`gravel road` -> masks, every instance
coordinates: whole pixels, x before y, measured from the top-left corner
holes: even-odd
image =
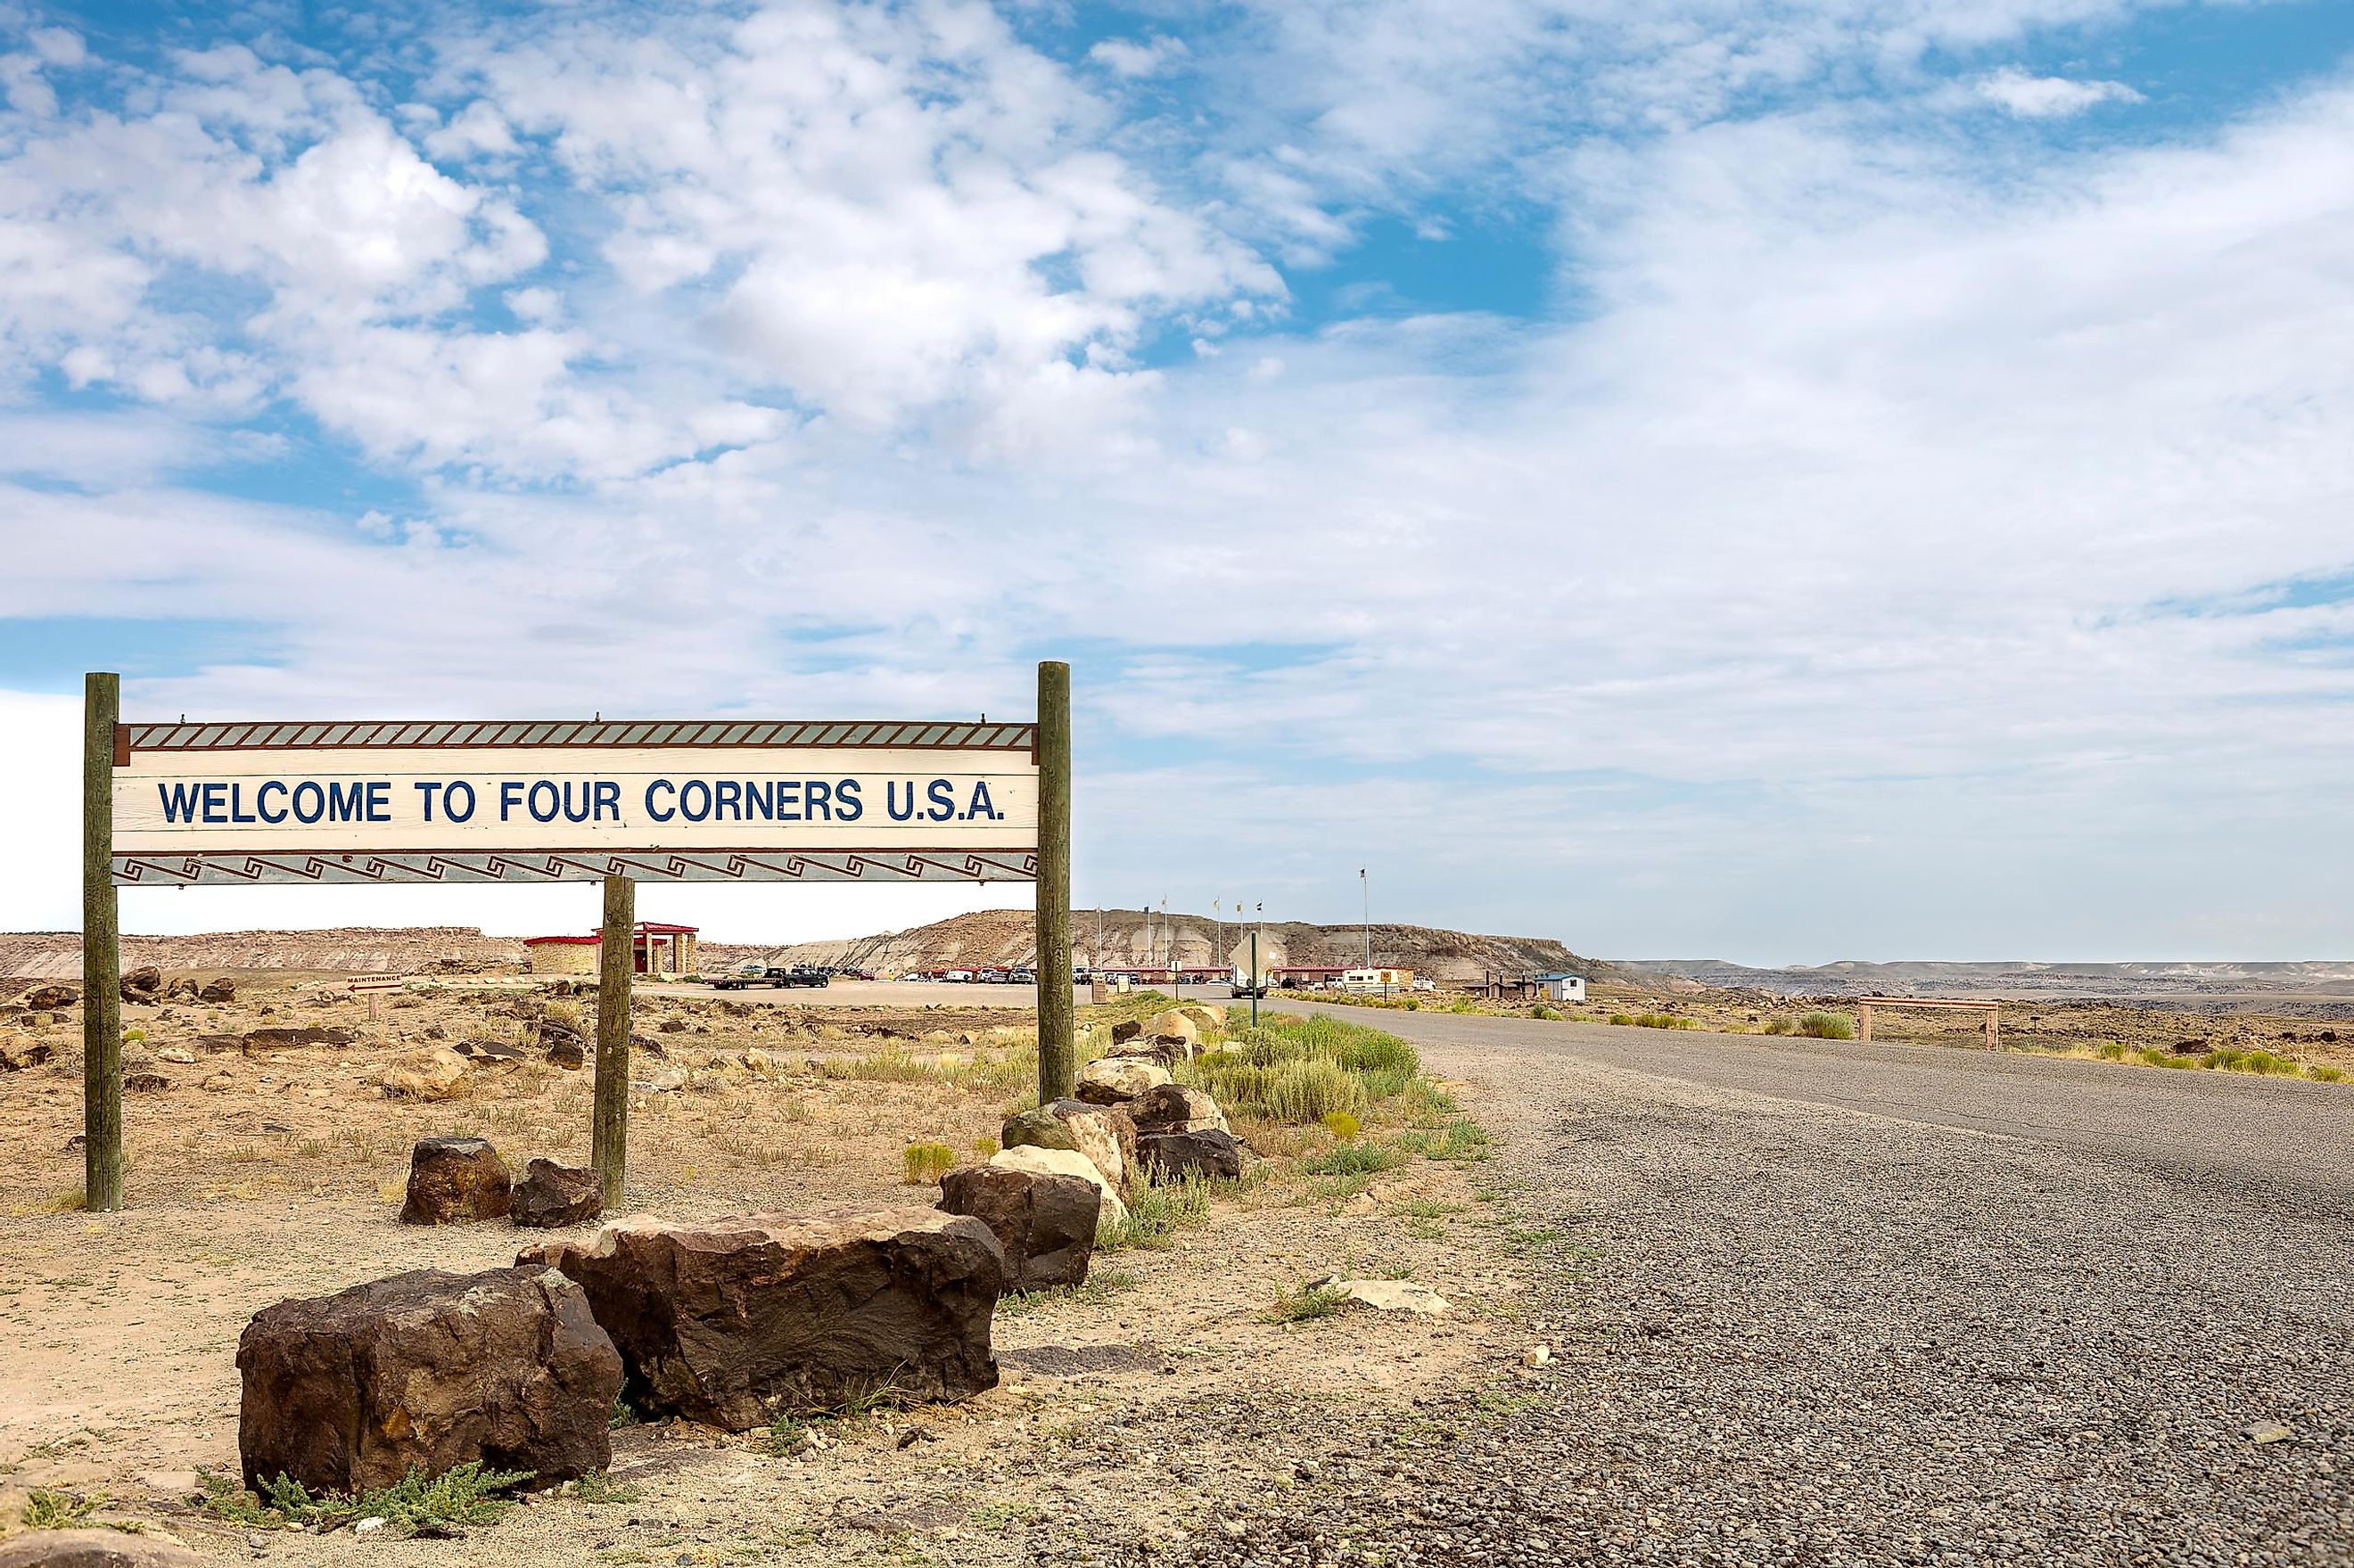
[[[1248,1502],[1181,1555],[1202,1563],[2354,1563],[2354,1087],[1893,1044],[1776,1041],[1464,1016],[1349,1012],[1413,1038],[1440,1072],[1484,1082],[1480,1114],[1510,1137],[1497,1169],[1523,1216],[1510,1240],[1533,1278],[1523,1329],[1555,1357],[1540,1372],[1510,1365],[1398,1432],[1296,1431],[1289,1439],[1315,1454],[1294,1491]]]

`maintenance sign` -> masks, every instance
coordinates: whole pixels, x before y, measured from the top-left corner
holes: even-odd
[[[1036,875],[1039,790],[1034,725],[724,722],[134,725],[118,728],[113,784],[113,881],[122,885],[327,882],[544,882],[624,876],[645,881],[1033,881]]]

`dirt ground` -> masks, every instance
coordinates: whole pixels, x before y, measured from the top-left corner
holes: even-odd
[[[363,1008],[315,981],[261,986],[249,974],[234,1004],[125,1008],[129,1072],[164,1085],[125,1096],[128,1209],[107,1216],[81,1213],[78,1014],[9,1025],[56,1048],[52,1061],[0,1076],[0,1497],[42,1488],[109,1495],[105,1514],[236,1557],[335,1563],[363,1553],[430,1562],[979,1563],[1030,1560],[1051,1540],[1173,1541],[1219,1529],[1222,1501],[1289,1488],[1314,1457],[1235,1439],[1237,1422],[1298,1403],[1410,1429],[1419,1399],[1479,1379],[1509,1386],[1528,1331],[1515,1321],[1510,1212],[1478,1164],[1421,1160],[1373,1177],[1308,1176],[1297,1158],[1331,1143],[1321,1129],[1237,1126],[1267,1158],[1252,1182],[1165,1248],[1103,1254],[1081,1295],[1003,1303],[995,1330],[1004,1382],[973,1402],[819,1426],[817,1445],[779,1457],[761,1439],[680,1425],[619,1429],[612,1474],[627,1501],[546,1496],[455,1542],[249,1531],[192,1508],[198,1469],[236,1472],[237,1336],[260,1307],[407,1269],[500,1266],[539,1234],[500,1224],[425,1230],[396,1223],[410,1142],[436,1132],[487,1135],[517,1171],[533,1155],[586,1164],[590,1077],[539,1061],[475,1069],[451,1100],[387,1099],[372,1079],[404,1052],[432,1044],[528,1039],[540,996],[453,987],[404,998],[371,1025]],[[663,1053],[642,1052],[632,1077],[650,1086],[632,1097],[629,1209],[688,1219],[743,1212],[929,1202],[933,1190],[903,1184],[902,1150],[918,1139],[977,1152],[1021,1093],[1029,1026],[998,1010],[830,1010],[642,997],[634,1026]],[[1284,1327],[1263,1318],[1272,1299],[1331,1273],[1412,1277],[1455,1304],[1438,1319],[1369,1310]],[[269,1049],[247,1031],[313,1025],[350,1033],[351,1043]],[[1475,1082],[1451,1087],[1475,1115],[1496,1097]]]

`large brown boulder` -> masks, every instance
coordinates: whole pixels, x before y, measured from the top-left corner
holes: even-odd
[[[210,1560],[175,1542],[146,1534],[134,1535],[110,1529],[37,1531],[0,1544],[0,1568],[209,1568]]]
[[[1234,1180],[1241,1175],[1241,1149],[1230,1134],[1219,1129],[1140,1135],[1138,1141],[1140,1165],[1145,1176],[1155,1185],[1182,1181],[1189,1177]]]
[[[623,1356],[631,1406],[741,1431],[785,1412],[833,1410],[887,1392],[905,1403],[959,1401],[994,1386],[999,1377],[989,1340],[994,1307],[1010,1274],[1004,1251],[985,1222],[928,1209],[898,1206],[869,1213],[758,1213],[690,1225],[639,1216],[610,1224],[591,1242],[550,1241],[524,1251],[518,1261],[551,1265],[581,1285],[597,1317]]]
[[[50,984],[38,987],[19,999],[29,1011],[40,1012],[59,1011],[73,1006],[80,999],[78,992],[67,986]]]
[[[414,1146],[401,1223],[415,1224],[461,1224],[502,1217],[510,1212],[513,1184],[507,1166],[486,1139],[441,1135],[419,1139]]]
[[[240,1339],[236,1361],[243,1380],[239,1446],[245,1481],[255,1487],[283,1473],[313,1490],[356,1491],[393,1484],[415,1467],[433,1476],[472,1460],[500,1470],[526,1470],[541,1487],[605,1468],[610,1462],[609,1420],[622,1383],[621,1360],[577,1285],[543,1266],[512,1266],[466,1276],[424,1269],[360,1285],[333,1296],[281,1302],[256,1314]]]
[[[1126,1107],[1140,1139],[1147,1134],[1204,1130],[1230,1131],[1230,1126],[1213,1097],[1204,1090],[1172,1083],[1148,1088]]]
[[[1103,1210],[1103,1196],[1097,1183],[1078,1176],[1043,1174],[993,1165],[952,1170],[941,1178],[941,1211],[978,1218],[988,1225],[1004,1249],[1010,1272],[1009,1290],[1032,1291],[1079,1285],[1086,1277]]]
[[[603,1211],[601,1177],[597,1170],[567,1167],[537,1157],[529,1161],[524,1180],[513,1187],[509,1213],[514,1225],[526,1227],[557,1228],[580,1224],[596,1217]]]
[[[208,1003],[226,1003],[233,1001],[236,996],[236,984],[232,978],[220,975],[203,984],[198,993],[198,1001]]]
[[[121,975],[119,985],[119,994],[123,1001],[154,1006],[161,1000],[164,980],[160,969],[149,965]]]
[[[1026,1146],[1075,1150],[1092,1160],[1116,1192],[1130,1192],[1136,1148],[1136,1128],[1127,1113],[1118,1107],[1094,1105],[1075,1099],[1059,1099],[1004,1119],[1000,1142],[1006,1149]]]

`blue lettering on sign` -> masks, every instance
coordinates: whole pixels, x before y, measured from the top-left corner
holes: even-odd
[[[956,809],[952,786],[948,779],[935,779],[930,785],[927,793],[932,804],[926,814],[928,820],[935,821],[948,821],[955,816]]]
[[[830,788],[826,780],[804,780],[801,787],[806,818],[811,821],[823,820],[832,821],[832,815],[829,799]]]
[[[648,784],[645,795],[645,809],[650,819],[658,822],[666,822],[675,815],[674,808],[667,805],[657,807],[655,800],[656,791],[669,791],[674,800],[676,793],[675,786],[667,779],[658,779]]]
[[[519,780],[503,780],[501,784],[500,810],[500,821],[504,822],[510,820],[514,810],[522,804],[524,786]]]
[[[785,821],[797,821],[804,820],[801,806],[801,782],[796,780],[778,780],[775,786],[776,820]]]
[[[326,792],[317,781],[302,780],[294,787],[292,798],[293,814],[299,821],[307,825],[319,822],[327,811]]]
[[[393,821],[389,802],[389,790],[391,787],[389,781],[372,781],[366,786],[366,821],[372,823],[389,823]]]
[[[250,824],[257,821],[253,814],[243,810],[241,799],[242,788],[241,783],[230,783],[229,788],[229,809],[230,820],[233,823]]]
[[[688,821],[699,822],[708,819],[712,810],[712,790],[708,781],[692,779],[679,788],[679,813]]]
[[[860,798],[860,782],[854,779],[843,779],[836,782],[832,791],[838,814],[837,820],[843,821],[856,821],[863,814],[863,803]]]
[[[740,780],[719,780],[713,787],[713,813],[714,819],[744,820],[744,786]]]
[[[192,822],[196,820],[200,800],[196,787],[189,784],[158,782],[157,787],[160,801],[164,809],[167,823]]]
[[[330,781],[327,787],[328,816],[331,821],[344,822],[362,821],[365,803],[365,786],[358,781],[344,784]]]
[[[269,804],[269,796],[274,789],[281,798],[287,794],[287,788],[282,781],[272,779],[264,782],[258,787],[256,800],[256,810],[261,821],[273,824],[283,822],[288,815],[287,810],[282,805],[273,813]]]
[[[907,801],[904,810],[899,803],[899,780],[886,781],[886,810],[893,821],[906,821],[913,816],[917,802],[914,780],[907,781]]]
[[[422,820],[429,823],[434,820],[435,803],[435,794],[443,788],[439,781],[420,781],[415,783],[414,788],[419,792],[421,799]]]
[[[562,808],[562,798],[555,783],[546,779],[537,779],[530,784],[526,796],[526,808],[534,820],[543,823],[552,821]]]
[[[620,821],[620,783],[612,781],[599,780],[593,785],[593,813],[597,820],[602,820],[609,810],[615,822]]]
[[[464,822],[470,821],[476,806],[475,793],[471,783],[463,780],[453,780],[448,785],[443,796],[444,811],[449,821],[455,822]]]
[[[976,781],[973,788],[970,802],[965,814],[968,819],[979,819],[984,816],[993,821],[1000,820],[1000,814],[996,812],[986,781]]]
[[[207,823],[221,823],[227,821],[225,807],[226,786],[218,783],[207,783],[200,788],[203,803],[203,821]]]

